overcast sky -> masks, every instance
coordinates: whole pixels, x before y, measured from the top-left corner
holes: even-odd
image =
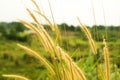
[[[104,12],[107,26],[108,25],[120,25],[120,0],[103,0],[103,4],[102,3],[102,0],[54,0],[50,0],[51,6],[52,4],[52,9],[56,24],[57,23],[59,23],[66,22],[66,23],[75,25],[79,24],[76,17],[79,17],[83,23],[87,24],[88,25],[93,25],[95,24],[93,15],[93,11],[91,3],[91,1],[93,1],[93,3],[95,14],[96,20],[96,24],[100,25],[100,24],[104,25],[105,24],[104,19],[103,10],[102,5],[103,5],[104,9]],[[25,5],[26,6],[29,8],[33,9],[34,7],[31,2],[30,0],[0,0],[0,22],[3,21],[11,22],[12,21],[16,21],[18,19],[24,19],[30,21],[32,21],[30,17],[27,13],[25,9]],[[51,15],[50,10],[48,3],[48,0],[37,0],[42,10],[46,16],[51,19]]]

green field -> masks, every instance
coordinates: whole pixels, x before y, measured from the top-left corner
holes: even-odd
[[[27,29],[23,27],[23,25],[20,24],[16,22],[14,23],[1,23],[0,25],[1,29],[0,32],[1,36],[0,34],[0,80],[12,80],[14,79],[3,78],[1,75],[4,74],[16,74],[20,75],[25,76],[32,80],[49,80],[48,73],[49,75],[49,71],[47,71],[45,67],[35,58],[32,56],[28,55],[26,51],[17,46],[17,43],[23,44],[39,53],[40,55],[44,57],[49,61],[51,62],[51,58],[49,52],[47,52],[44,48],[42,44],[34,33],[27,33]],[[98,63],[104,64],[103,63],[103,42],[102,37],[105,33],[105,29],[104,26],[97,26],[98,30],[98,35],[96,35],[97,37],[93,37],[97,46],[98,58],[96,63],[94,60],[94,56],[91,49],[89,42],[86,37],[84,33],[81,31],[80,27],[70,26],[61,24],[59,26],[61,33],[62,38],[58,42],[61,47],[70,55],[77,64],[84,72],[88,80],[95,80],[96,76],[96,74],[98,75],[95,68]],[[119,76],[118,78],[120,71],[120,61],[119,63],[120,57],[120,40],[118,28],[120,27],[109,26],[107,31],[108,33],[107,37],[108,37],[107,43],[109,51],[110,56],[111,74],[111,80],[119,80],[120,78]],[[45,25],[46,30],[48,31],[49,35],[51,35],[53,40],[55,41],[55,34],[52,32],[51,31],[47,25]],[[94,26],[92,27],[88,27],[88,28],[92,33],[94,30]],[[3,28],[3,24],[6,25],[10,24],[9,25],[11,26],[4,26]],[[21,30],[18,28],[22,27],[24,28],[23,29],[21,28]],[[94,36],[94,33],[91,34]],[[98,36],[99,39],[97,39]]]

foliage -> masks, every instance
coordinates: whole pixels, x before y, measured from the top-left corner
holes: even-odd
[[[19,41],[26,41],[27,40],[27,37],[28,35],[24,35],[24,32],[27,29],[20,23],[18,22],[5,23],[5,22],[2,22],[0,23],[0,33],[1,33],[1,37],[6,38],[6,39],[10,39],[10,40],[19,40]],[[20,36],[23,35],[23,36]],[[23,34],[22,34],[23,33]]]
[[[24,40],[26,41],[28,35],[24,35],[24,31],[28,31],[28,29],[24,27],[25,26],[18,22],[5,23],[7,22],[1,22],[0,25],[0,36],[3,37],[13,40],[17,40],[24,41]],[[93,37],[94,38],[95,36],[95,40],[98,41],[102,41],[103,39],[103,37],[105,37],[107,31],[107,34],[107,38],[109,42],[112,41],[117,41],[117,40],[120,36],[120,30],[119,26],[107,26],[105,27],[106,26],[101,25],[95,25],[91,27],[88,26],[89,30],[90,30]],[[63,24],[59,24],[58,26],[61,31],[62,34],[63,32],[63,35],[68,35],[72,33],[76,36],[80,36],[78,37],[82,39],[82,40],[86,40],[85,34],[84,34],[80,28],[80,26],[76,26],[65,24],[67,23],[61,23]],[[50,30],[49,25],[44,25],[44,26],[46,30]],[[23,32],[23,36],[22,37],[20,36]],[[107,27],[107,29],[106,31],[106,27]],[[96,28],[97,30],[97,31],[95,30]]]

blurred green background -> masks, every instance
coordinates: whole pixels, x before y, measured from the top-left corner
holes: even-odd
[[[33,57],[29,55],[27,55],[25,51],[16,45],[18,43],[25,45],[36,51],[41,55],[50,61],[50,57],[48,51],[47,53],[38,39],[34,32],[26,28],[25,26],[18,22],[14,22],[8,23],[4,22],[0,22],[0,80],[14,80],[12,79],[3,78],[1,75],[4,74],[19,74],[27,77],[33,80],[49,80],[48,75],[48,73],[44,66],[40,63]],[[80,27],[81,26],[68,25],[65,23],[61,23],[63,24],[58,24],[59,28],[60,29],[62,38],[61,39],[58,43],[73,59],[86,73],[85,73],[89,79],[93,79],[92,76],[96,75],[95,72],[94,66],[95,66],[93,62],[94,62],[92,52],[88,41],[85,35],[82,31]],[[117,68],[119,72],[120,70],[120,61],[119,63],[120,57],[120,27],[118,26],[107,26],[99,25],[96,25],[92,26],[87,26],[87,27],[90,31],[96,43],[99,54],[100,61],[102,64],[103,60],[103,37],[106,38],[107,43],[109,51],[110,57],[110,62],[113,67],[111,72],[116,70]],[[43,25],[44,27],[51,36],[52,36],[53,40],[55,40],[55,36],[54,32],[51,31],[49,26],[44,24]],[[112,74],[113,79],[116,80],[115,78],[117,73],[114,72],[114,74]]]

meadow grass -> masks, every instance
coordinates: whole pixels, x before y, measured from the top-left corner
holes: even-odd
[[[46,14],[42,14],[38,5],[34,0],[32,0],[33,4],[35,5],[37,10],[33,11],[37,13],[47,21],[50,26],[51,30],[51,31],[55,32],[56,36],[56,39],[53,39],[44,28],[40,21],[38,19],[30,9],[26,8],[26,9],[36,25],[33,25],[32,23],[22,20],[18,20],[28,28],[35,32],[40,42],[43,46],[47,53],[48,52],[50,55],[51,61],[47,60],[44,56],[42,56],[37,52],[33,50],[32,49],[20,44],[16,44],[23,49],[30,55],[31,55],[36,58],[39,62],[43,64],[49,72],[50,73],[47,73],[50,80],[89,80],[89,78],[87,78],[85,73],[76,63],[66,51],[60,47],[59,42],[60,41],[62,37],[61,38],[60,32],[58,28],[58,27],[55,22],[53,23],[44,15]],[[97,61],[99,59],[95,59],[96,67],[93,67],[97,69],[98,73],[96,73],[96,76],[94,80],[100,80],[96,78],[98,74],[100,77],[100,79],[105,80],[110,80],[110,66],[109,53],[107,45],[104,38],[103,44],[104,42],[103,54],[104,52],[104,64],[101,65],[105,65],[105,66],[104,70],[101,66],[100,67],[101,63],[97,63]],[[91,47],[93,55],[96,56],[93,58],[96,58],[98,53],[97,50],[96,44],[91,35],[89,31],[84,24],[83,25],[78,17],[78,21],[80,24],[81,28],[87,37]],[[18,78],[22,80],[30,80],[26,78],[19,75],[8,74],[4,74],[3,77]],[[54,16],[53,19],[54,21]],[[51,11],[52,13],[52,10]],[[39,45],[39,42],[38,43]]]

